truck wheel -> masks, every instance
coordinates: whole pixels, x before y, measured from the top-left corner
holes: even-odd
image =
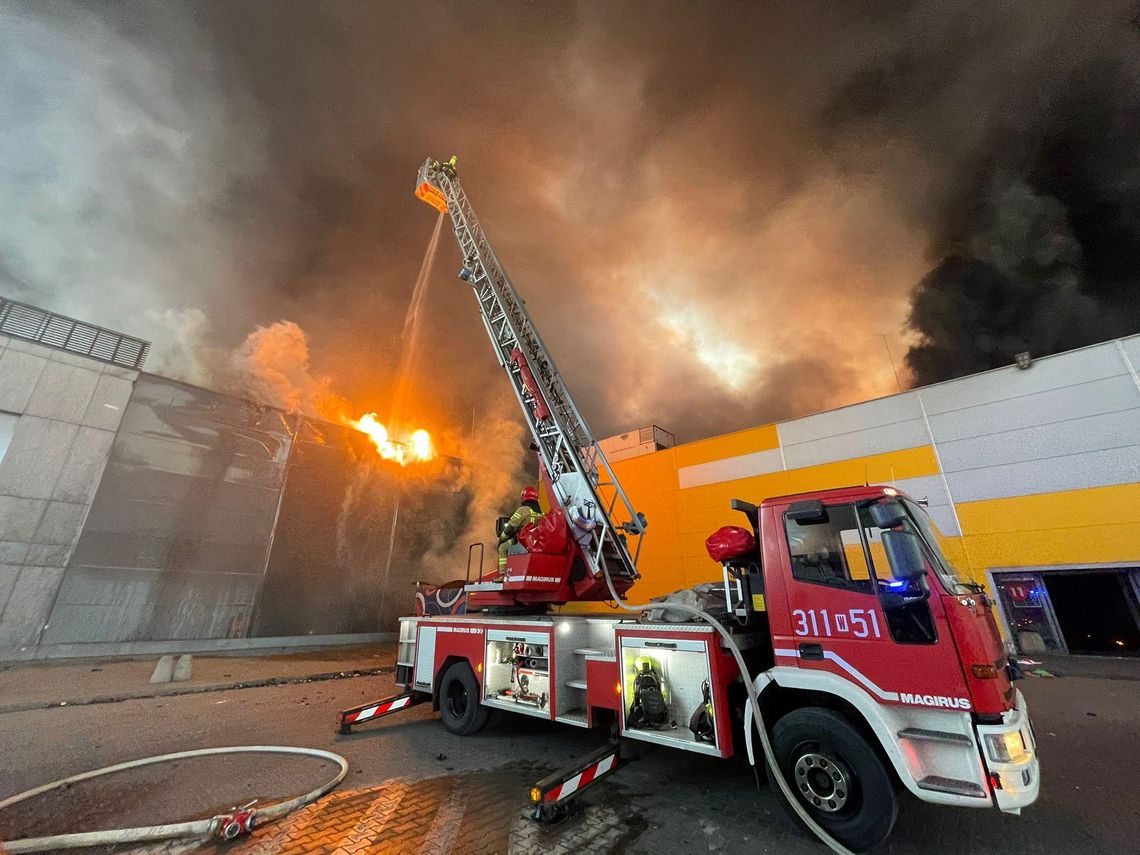
[[[856,851],[865,851],[884,841],[893,829],[898,809],[892,778],[872,747],[842,715],[824,708],[802,708],[782,717],[773,728],[772,741],[773,751],[786,781],[813,819],[844,846]],[[781,802],[798,823],[798,817],[782,797],[776,782],[771,782]]]
[[[489,716],[489,709],[480,704],[480,693],[478,683],[467,662],[455,662],[445,671],[440,681],[439,700],[439,707],[443,724],[450,732],[460,735],[469,735],[482,729],[486,723]]]

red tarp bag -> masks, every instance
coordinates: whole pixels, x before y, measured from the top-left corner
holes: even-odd
[[[756,545],[754,535],[749,531],[743,528],[735,526],[723,526],[707,538],[705,542],[707,552],[714,561],[721,562],[737,558],[754,550]]]
[[[568,539],[568,528],[563,512],[559,507],[543,515],[537,524],[528,524],[521,529],[518,535],[518,540],[529,552],[549,554],[561,554],[565,551]]]

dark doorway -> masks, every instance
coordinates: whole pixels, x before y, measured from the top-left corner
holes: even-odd
[[[1105,572],[1044,573],[1043,578],[1061,631],[1070,653],[1132,655],[1140,654],[1140,631],[1136,599],[1127,570]]]

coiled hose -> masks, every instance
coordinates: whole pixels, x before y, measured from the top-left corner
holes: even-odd
[[[324,750],[290,746],[234,746],[191,750],[138,759],[78,774],[25,791],[0,802],[1,810],[41,794],[79,782],[131,769],[177,760],[216,755],[262,753],[312,756],[337,764],[340,770],[332,780],[311,791],[286,801],[255,810],[243,810],[199,820],[152,826],[73,833],[35,838],[26,838],[0,844],[0,850],[11,855],[104,845],[217,836],[230,839],[268,821],[279,818],[319,798],[339,784],[347,775],[348,763],[343,756]]]

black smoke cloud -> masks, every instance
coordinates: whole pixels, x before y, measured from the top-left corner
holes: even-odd
[[[890,393],[896,384],[881,335],[921,382],[986,367],[1026,348],[1037,354],[1136,328],[1136,39],[1128,4],[1099,4],[1096,16],[1077,4],[656,4],[408,3],[304,2],[0,2],[2,99],[0,269],[6,292],[155,339],[155,370],[211,383],[210,350],[232,351],[256,325],[293,320],[308,333],[312,369],[365,412],[390,399],[404,313],[434,215],[410,194],[421,159],[458,153],[465,185],[586,414],[602,436],[654,421],[687,439]],[[452,278],[458,251],[445,240],[424,313],[417,407],[438,426],[472,440],[481,424],[515,417],[465,287]]]
[[[927,209],[912,212],[927,234],[933,267],[915,286],[906,323],[918,336],[905,357],[917,383],[934,382],[1011,363],[1021,350],[1042,356],[1140,330],[1140,178],[1140,36],[1136,4],[1102,4],[1091,19],[1080,4],[1009,5],[962,17],[960,27],[935,27],[921,5],[912,6],[901,23],[896,46],[860,69],[839,91],[828,114],[841,139],[860,132],[917,144],[928,163],[941,164],[942,174],[914,199]]]

